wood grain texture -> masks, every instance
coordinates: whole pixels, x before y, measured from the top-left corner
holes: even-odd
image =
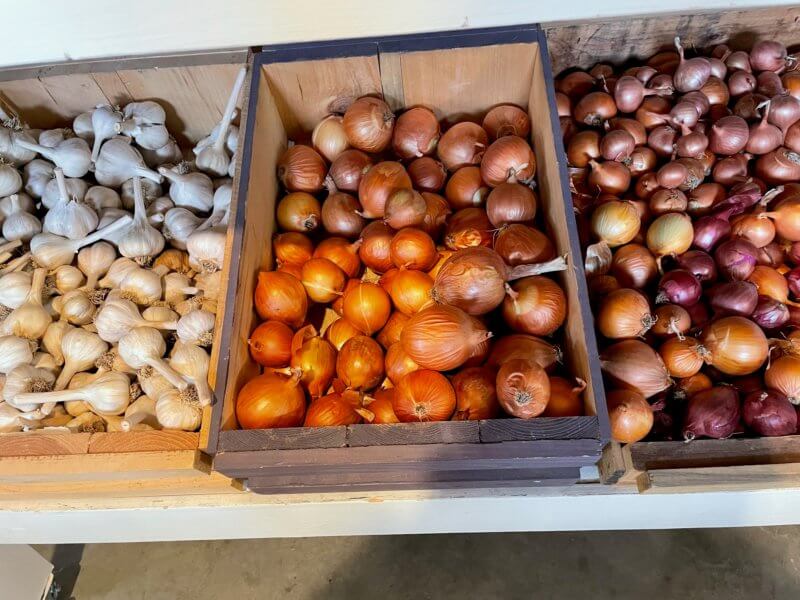
[[[230,452],[244,450],[267,450],[282,449],[289,450],[319,448],[335,448],[347,446],[347,427],[298,428],[224,431],[220,434],[217,448],[219,452]]]
[[[5,433],[0,436],[0,457],[63,455],[78,455],[87,453],[91,434],[87,433],[64,434],[60,433]]]
[[[130,453],[158,451],[196,450],[198,446],[199,434],[194,432],[174,431],[164,430],[162,431],[122,432],[108,433],[95,433],[91,435],[88,448],[89,454],[116,453]]]
[[[681,493],[779,489],[796,488],[800,487],[800,463],[780,464],[671,469],[656,470],[641,474],[637,482],[639,491],[647,493]]]
[[[352,425],[347,428],[347,445],[352,447],[382,445],[480,443],[478,421],[452,421],[450,422],[387,424],[370,424]]]
[[[568,417],[566,418],[539,418],[527,420],[519,419],[496,419],[480,421],[480,441],[484,443],[530,440],[558,440],[592,438],[599,438],[598,418],[594,417]]]
[[[679,35],[687,46],[703,48],[726,42],[736,49],[749,49],[756,38],[763,37],[779,40],[789,45],[798,43],[800,7],[777,7],[757,10],[730,10],[701,14],[666,15],[585,22],[577,24],[555,24],[542,26],[548,38],[553,67],[556,74],[571,67],[588,68],[599,62],[621,63],[631,59],[647,58],[663,48],[672,46],[674,36]]]

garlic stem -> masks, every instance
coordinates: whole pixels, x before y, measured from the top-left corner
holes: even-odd
[[[170,366],[162,359],[150,356],[152,357],[145,357],[143,360],[147,365],[151,367],[169,382],[172,386],[181,391],[185,391],[189,386],[189,382]]]
[[[239,71],[230,95],[222,118],[220,122],[219,132],[214,144],[218,151],[223,151],[225,145],[227,140],[229,130],[234,114],[238,100],[244,81],[246,73],[246,67],[242,67]]]
[[[15,249],[22,245],[22,240],[15,240],[13,241],[7,242],[1,245],[0,246],[0,253],[5,253]]]
[[[10,262],[0,271],[0,275],[4,275],[11,272],[16,272],[21,270],[30,262],[32,253],[28,252],[15,259]]]

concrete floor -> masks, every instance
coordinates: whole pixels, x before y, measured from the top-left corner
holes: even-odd
[[[679,599],[683,600],[788,599],[800,597],[800,527],[629,532],[502,534],[332,538],[90,545],[84,546],[80,572],[72,596],[77,600],[234,600],[409,599],[475,599],[576,600]],[[80,548],[58,547],[62,568],[79,554]],[[36,547],[49,559],[54,548]]]

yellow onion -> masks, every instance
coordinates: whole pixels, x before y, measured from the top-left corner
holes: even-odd
[[[536,417],[543,413],[550,399],[550,381],[545,371],[538,363],[531,359],[512,359],[500,366],[496,378],[496,390],[498,401],[505,411],[515,417],[526,419]]]
[[[655,322],[655,318],[651,312],[649,302],[644,295],[633,289],[620,289],[610,293],[602,301],[596,319],[598,330],[606,337],[610,339],[621,339],[641,337],[647,333]]]
[[[392,401],[395,414],[401,422],[413,422],[442,421],[450,419],[456,407],[456,396],[451,384],[442,374],[432,370],[418,370],[408,374],[400,380],[396,386]]]
[[[371,167],[361,179],[358,190],[358,198],[362,206],[362,216],[370,219],[383,218],[386,203],[391,194],[400,189],[412,189],[412,184],[411,180],[402,164],[394,161],[383,161]]]
[[[641,224],[641,218],[639,212],[633,203],[628,201],[610,201],[602,204],[593,211],[591,219],[591,231],[597,239],[605,242],[611,247],[617,247],[631,242],[639,232]]]
[[[562,377],[550,376],[550,398],[546,408],[541,416],[546,417],[565,417],[582,416],[584,413],[584,408],[583,393],[587,386],[585,381],[578,378],[574,384],[570,381]]]
[[[551,335],[562,325],[566,318],[567,310],[567,300],[561,287],[555,281],[543,276],[534,276],[522,279],[514,283],[503,302],[502,313],[507,324],[515,331],[540,336]]]
[[[388,105],[381,99],[369,96],[365,96],[354,101],[345,112],[343,119],[343,125],[349,141],[353,147],[365,152],[376,153],[382,152],[389,144],[391,140],[395,119],[394,115]]]
[[[312,133],[312,144],[317,151],[331,163],[345,150],[349,148],[349,144],[344,126],[342,117],[338,115],[328,115],[319,122],[315,127]]]
[[[456,395],[456,410],[453,420],[479,420],[495,418],[499,412],[500,408],[497,398],[495,382],[496,376],[493,369],[486,367],[471,367],[462,370],[453,377],[451,381]]]
[[[670,375],[677,378],[686,378],[696,375],[702,368],[707,351],[699,343],[697,339],[687,336],[675,336],[665,341],[659,349],[659,353]]]
[[[489,146],[484,155],[480,166],[482,179],[490,186],[494,187],[506,182],[510,183],[525,182],[533,178],[536,171],[536,158],[529,144],[524,139],[514,136],[505,136],[498,139]]]
[[[291,346],[292,357],[290,363],[291,368],[299,370],[301,374],[301,382],[312,398],[321,396],[325,394],[335,373],[336,359],[337,352],[331,343],[320,337],[312,324],[302,328],[295,334]]]
[[[505,136],[513,135],[524,139],[528,137],[531,125],[530,119],[525,111],[518,107],[510,104],[501,104],[489,110],[483,120],[482,125],[492,140]]]
[[[769,349],[767,341],[762,329],[750,320],[743,317],[735,316],[720,319],[709,324],[703,331],[700,337],[701,342],[710,355],[706,358],[707,362],[724,374],[737,376],[750,374],[758,370],[767,358]]]
[[[432,278],[422,271],[400,268],[392,280],[390,285],[389,294],[396,309],[404,314],[411,315],[433,304],[431,293],[434,283]]]
[[[327,170],[324,159],[312,148],[308,146],[298,144],[287,149],[279,159],[277,167],[277,174],[286,189],[292,192],[302,192],[315,193],[322,189]]]
[[[669,388],[672,383],[666,368],[659,354],[644,342],[637,340],[624,340],[606,348],[600,357],[601,368],[608,377],[620,386],[637,391],[648,398]]]
[[[464,121],[454,125],[445,132],[440,139],[437,150],[438,156],[449,172],[464,166],[479,164],[488,144],[488,137],[485,131],[478,125],[472,122]]]
[[[682,254],[690,248],[694,237],[694,232],[691,219],[687,215],[680,213],[669,213],[660,216],[651,223],[647,232],[647,246],[651,252],[658,257]]]
[[[344,318],[340,318],[331,324],[325,331],[325,339],[331,343],[335,347],[337,351],[341,350],[342,346],[349,340],[354,337],[362,335],[362,333]]]
[[[336,373],[338,377],[350,390],[366,391],[378,386],[383,379],[384,375],[383,363],[384,359],[383,352],[379,344],[370,337],[359,335],[350,339],[343,345],[336,358]]]
[[[634,390],[615,390],[607,394],[607,402],[611,427],[611,435],[614,440],[621,443],[634,443],[646,437],[653,425],[654,419],[652,409],[642,394]]]
[[[562,360],[562,353],[560,348],[532,335],[520,334],[513,334],[498,338],[493,346],[486,362],[487,366],[499,366],[511,359],[518,358],[529,358],[534,360],[544,369],[550,373]]]
[[[785,354],[771,361],[764,374],[764,382],[769,389],[777,391],[785,395],[792,404],[796,405],[800,404],[800,357],[789,354]]]
[[[387,350],[385,358],[385,368],[386,376],[396,385],[407,374],[420,369],[419,365],[405,353],[400,343],[393,343]]]
[[[440,135],[439,123],[435,115],[431,110],[424,107],[414,107],[401,114],[396,123],[393,134],[392,147],[396,155],[405,160],[431,154],[436,148]]]
[[[445,196],[451,207],[455,210],[472,207],[480,207],[484,205],[489,192],[489,188],[482,180],[479,167],[474,166],[464,166],[455,171],[447,183],[445,190]]]
[[[614,252],[611,265],[611,273],[622,286],[638,289],[642,289],[653,283],[658,273],[658,266],[651,252],[645,247],[639,244],[631,243],[620,247]]]

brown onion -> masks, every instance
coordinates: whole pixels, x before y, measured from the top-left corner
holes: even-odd
[[[714,321],[703,330],[700,339],[704,347],[709,351],[710,355],[707,362],[726,375],[747,375],[759,369],[766,359],[768,354],[768,344],[763,332],[756,324],[745,318],[737,316],[733,316]]]
[[[502,228],[497,235],[494,242],[494,250],[498,253],[505,263],[513,267],[519,265],[540,263],[552,260],[556,256],[553,244],[545,234],[530,226],[515,223]]]
[[[568,380],[562,377],[551,376],[549,379],[550,383],[550,398],[546,408],[541,416],[546,417],[565,417],[582,416],[584,413],[584,402],[582,397],[583,393],[587,386],[585,381],[577,379],[575,384]]]
[[[572,103],[570,98],[565,94],[557,91],[555,95],[557,110],[559,118],[567,118],[571,119],[572,111]],[[520,137],[527,137],[527,133],[526,135]],[[484,129],[486,126],[484,122]]]
[[[284,263],[277,266],[276,272],[279,272],[291,275],[297,279],[298,281],[302,279],[302,265],[295,264],[291,263]]]
[[[618,79],[614,91],[614,98],[618,110],[624,113],[633,113],[639,108],[645,96],[655,94],[666,94],[666,91],[646,88],[641,80],[633,76],[623,76]]]
[[[526,419],[538,416],[544,411],[550,398],[550,382],[545,370],[532,359],[512,359],[501,365],[496,377],[496,389],[498,401],[502,408],[511,415],[520,418]]]
[[[694,237],[694,232],[691,219],[686,215],[681,213],[669,213],[660,216],[652,222],[647,231],[647,247],[657,257],[675,254],[681,254],[689,249]]]
[[[428,234],[418,228],[408,227],[396,233],[392,239],[390,246],[390,251],[393,264],[397,267],[427,271],[435,265],[438,259],[438,255],[434,242]]]
[[[336,373],[338,378],[350,389],[362,391],[366,391],[375,387],[382,381],[384,374],[384,357],[380,346],[376,341],[369,337],[361,335],[352,338],[343,345],[336,359]]]
[[[493,226],[489,220],[485,210],[477,208],[466,208],[458,211],[452,216],[447,224],[444,241],[448,248],[455,250],[476,246],[491,246]]]
[[[532,179],[536,171],[536,159],[528,142],[521,138],[514,136],[506,136],[498,139],[492,143],[486,151],[480,165],[481,178],[491,187],[497,186],[505,182],[514,183],[519,181],[524,182]]]
[[[669,189],[665,188],[657,191],[652,195],[649,201],[649,206],[650,210],[653,215],[659,215],[671,212],[682,212],[686,210],[688,205],[688,200],[685,194],[678,189]]]
[[[275,259],[279,264],[287,264],[301,265],[312,257],[313,249],[313,245],[310,239],[305,235],[295,232],[288,232],[277,235],[273,241],[273,248]]]
[[[421,271],[400,268],[392,280],[389,293],[396,309],[404,314],[411,315],[433,304],[431,294],[434,283],[432,278],[427,274]]]
[[[684,58],[684,51],[679,39],[675,37],[675,45],[679,55],[680,61],[673,76],[674,85],[676,90],[680,92],[689,92],[701,89],[711,75],[711,66],[707,58],[699,57],[688,59]]]
[[[733,114],[742,118],[750,120],[759,118],[759,106],[769,99],[765,96],[757,93],[749,93],[739,98],[733,108]]]
[[[293,333],[289,326],[279,321],[267,321],[262,323],[253,331],[248,340],[248,346],[251,356],[259,365],[274,368],[288,367],[291,356],[291,344]]]
[[[719,75],[713,74],[699,91],[705,95],[711,105],[727,105],[730,99],[730,93],[728,87],[723,80],[724,76],[720,77]],[[711,61],[713,71],[715,65],[721,65],[721,69],[725,69],[724,63]]]
[[[655,313],[656,321],[651,330],[655,335],[663,336],[682,335],[686,333],[692,325],[691,317],[688,311],[684,308],[680,306],[671,304],[665,304],[656,308]]]
[[[354,101],[344,113],[343,123],[349,142],[353,147],[366,152],[375,153],[382,152],[389,144],[392,138],[392,133],[395,121],[395,117],[388,104],[381,99],[370,96],[365,96]]]
[[[658,268],[655,258],[647,248],[641,245],[631,243],[617,249],[613,256],[611,267],[611,272],[622,286],[638,289],[642,289],[654,282],[658,272]]]
[[[611,427],[611,435],[614,440],[621,443],[634,443],[645,438],[652,428],[654,419],[652,409],[642,394],[634,390],[614,390],[607,394],[607,402]]]
[[[412,372],[419,370],[420,366],[409,357],[404,351],[401,344],[399,342],[391,345],[386,352],[385,361],[385,368],[386,376],[396,385],[406,375]]]
[[[764,381],[767,387],[780,393],[787,397],[790,402],[795,405],[800,404],[800,357],[790,354],[785,354],[771,360],[769,365],[764,374]]]
[[[744,149],[747,144],[749,137],[749,128],[746,121],[741,117],[732,115],[721,118],[713,124],[709,133],[709,149],[714,153],[727,156],[735,154]]]
[[[495,418],[499,414],[500,406],[497,400],[495,385],[495,370],[485,367],[470,367],[461,371],[453,377],[451,381],[456,395],[456,410],[452,420],[479,420]]]
[[[280,200],[277,207],[276,217],[279,225],[284,231],[300,232],[304,233],[316,229],[321,219],[321,208],[316,198],[305,192],[292,192]]]
[[[749,55],[750,63],[755,70],[760,71],[778,71],[787,66],[787,51],[785,46],[779,42],[771,40],[760,40],[754,43]]]
[[[341,317],[343,316],[343,298],[346,293],[353,289],[361,283],[361,279],[349,279],[346,284],[341,296],[340,296],[330,304],[331,309],[338,315]]]
[[[618,109],[613,97],[607,93],[603,92],[591,92],[580,99],[575,106],[573,113],[574,118],[579,122],[591,126],[600,126],[604,122],[616,116]]]
[[[707,136],[703,133],[695,131],[681,136],[675,144],[675,149],[679,157],[697,157],[703,154],[706,150],[709,142]]]
[[[313,325],[307,325],[298,331],[293,338],[291,346],[292,357],[290,363],[291,368],[299,370],[301,375],[300,381],[313,399],[326,393],[335,373],[336,351],[330,342],[320,337]]]
[[[621,339],[641,337],[648,332],[655,322],[655,318],[651,312],[649,302],[644,295],[635,290],[629,289],[619,289],[606,296],[600,305],[596,318],[596,325],[601,334],[610,339]]]
[[[490,190],[482,180],[479,167],[471,166],[467,166],[459,169],[454,173],[448,182],[445,191],[445,195],[451,207],[455,210],[459,210],[463,208],[476,207],[483,206]]]
[[[530,119],[525,111],[516,106],[508,104],[503,104],[490,109],[484,118],[482,125],[492,140],[505,136],[513,135],[523,138],[527,138],[530,133],[531,124]]]
[[[800,99],[800,74],[796,71],[785,72],[781,77],[782,83],[784,88],[788,93],[796,98]]]
[[[308,300],[305,289],[300,281],[291,275],[279,272],[263,272],[258,273],[258,280],[255,292],[254,304],[259,317],[264,320],[275,320],[285,323],[291,327],[299,327],[305,319],[308,306]]]
[[[748,167],[748,156],[744,154],[738,154],[736,155],[724,158],[715,163],[712,172],[712,177],[715,182],[726,186],[730,186],[745,181],[749,174]]]
[[[337,115],[328,115],[319,122],[313,130],[311,140],[315,150],[331,163],[345,150],[349,148],[349,144],[343,124],[343,120],[341,116]]]
[[[342,192],[332,191],[323,203],[321,211],[321,217],[323,226],[327,232],[333,235],[339,235],[350,238],[358,237],[367,222],[360,213],[362,207],[354,197]]]
[[[585,130],[577,133],[572,137],[567,145],[566,151],[569,164],[574,167],[583,168],[589,165],[590,161],[600,158],[602,154],[600,149],[601,137],[600,133],[594,130]]]
[[[734,51],[725,59],[725,63],[728,68],[734,70],[741,70],[750,73],[752,72],[752,68],[750,62],[748,53],[744,51]]]
[[[774,151],[759,157],[756,162],[755,169],[756,175],[765,181],[770,184],[776,184],[787,183],[800,180],[800,154],[794,152],[785,147],[781,147]]]
[[[781,93],[772,97],[770,101],[770,108],[768,117],[768,121],[778,127],[782,132],[786,132],[788,128],[800,119],[800,101],[786,93]]]
[[[776,232],[775,225],[769,218],[763,217],[757,214],[743,214],[735,217],[731,220],[732,234],[736,236],[741,237],[752,243],[757,248],[761,248],[769,244],[775,238]]]
[[[760,214],[773,219],[778,236],[791,242],[800,241],[800,196],[794,195],[787,195],[785,191],[780,197],[773,211]],[[800,160],[800,154],[797,159]]]
[[[503,302],[502,314],[507,324],[515,331],[541,336],[551,335],[561,326],[566,318],[567,308],[566,297],[561,287],[551,279],[541,276],[534,276],[522,279],[514,283]]]
[[[671,157],[675,149],[676,142],[678,138],[676,130],[668,125],[661,125],[653,129],[648,136],[647,145],[659,156],[663,158]]]
[[[630,163],[628,166],[631,175],[635,177],[653,170],[657,163],[657,156],[653,150],[647,146],[636,146],[630,156]]]
[[[689,193],[688,212],[694,216],[702,216],[708,213],[712,206],[726,198],[726,191],[722,184],[711,182],[701,184]]]
[[[756,79],[757,83],[756,91],[768,97],[772,97],[784,92],[781,79],[779,75],[773,72],[766,71],[759,73]]]
[[[447,176],[446,170],[441,162],[430,157],[425,156],[414,160],[410,163],[407,170],[412,182],[414,188],[424,192],[438,192],[444,187]]]
[[[438,238],[445,224],[448,217],[452,212],[446,200],[438,194],[427,192],[422,192],[422,196],[426,204],[426,208],[423,220],[419,227],[433,238]]]
[[[764,109],[762,119],[758,123],[750,125],[749,139],[745,149],[749,153],[757,155],[766,154],[776,149],[781,146],[783,139],[783,134],[780,129],[776,126],[767,122],[769,111],[769,101]]]
[[[327,327],[325,334],[325,339],[331,343],[337,351],[341,350],[342,346],[349,340],[362,334],[359,330],[354,327],[350,322],[343,318],[339,318]]]
[[[513,334],[500,337],[494,344],[486,363],[489,366],[497,367],[510,360],[517,358],[532,359],[544,369],[550,373],[562,359],[562,354],[560,349],[537,337],[523,334]]]
[[[362,422],[362,418],[366,416],[370,421],[375,418],[372,412],[355,405],[346,396],[352,395],[357,396],[356,392],[331,393],[314,400],[309,406],[303,423],[303,427],[327,427],[351,425]]]
[[[746,71],[738,70],[740,71],[735,71],[729,76],[728,84],[730,95],[735,98],[752,93],[756,90],[757,82],[756,78],[753,74]]]
[[[595,78],[585,71],[574,71],[564,76],[563,78],[556,82],[556,89],[565,94],[573,100],[578,99],[590,92],[594,86],[596,82]]]
[[[486,131],[475,123],[464,121],[453,126],[444,133],[439,141],[437,152],[439,159],[450,172],[464,166],[479,164],[489,143]]]
[[[390,316],[386,323],[376,337],[377,341],[387,350],[391,345],[400,341],[400,335],[404,326],[410,317],[398,311],[394,311]]]
[[[606,160],[611,160],[621,162],[628,162],[635,147],[635,141],[632,135],[625,130],[619,129],[610,131],[603,136],[600,145],[600,150],[602,157]]]
[[[277,169],[278,178],[287,190],[291,192],[304,192],[315,193],[322,189],[327,170],[324,159],[311,147],[297,144],[287,149],[278,160]]]
[[[800,120],[788,128],[784,137],[783,145],[793,152],[800,152]],[[798,77],[800,78],[800,73],[798,73]]]
[[[354,326],[365,334],[370,335],[384,327],[391,312],[391,302],[387,293],[378,285],[366,282],[360,282],[351,289],[345,291],[343,298],[343,316]]]
[[[430,154],[435,150],[440,136],[440,130],[438,120],[433,112],[427,108],[419,106],[411,108],[400,115],[397,119],[392,138],[392,147],[396,155],[405,160]]]
[[[239,426],[244,429],[257,429],[291,427],[296,427],[302,425],[306,407],[305,394],[299,384],[299,372],[289,376],[268,371],[249,380],[238,393],[236,400],[236,415]]]
[[[346,278],[344,272],[332,262],[325,258],[313,258],[302,265],[302,282],[308,296],[313,302],[327,303],[332,301],[341,294],[346,282]]]
[[[398,189],[412,189],[411,180],[402,164],[392,161],[386,161],[373,165],[361,179],[358,190],[358,196],[363,208],[362,215],[367,218],[383,218],[385,205],[390,195]]]
[[[704,356],[708,353],[695,338],[685,336],[668,338],[660,347],[659,353],[671,377],[683,378],[690,377],[698,373],[704,364]]]
[[[444,376],[432,370],[417,370],[403,377],[396,386],[393,398],[393,408],[398,419],[402,422],[421,422],[449,420],[456,407],[456,397],[452,386]]]
[[[660,186],[664,188],[671,189],[678,188],[686,181],[689,176],[689,172],[686,166],[676,161],[673,161],[666,164],[659,169],[657,173],[657,180]]]
[[[613,130],[623,130],[629,133],[634,139],[636,146],[640,146],[645,144],[647,140],[647,132],[643,124],[636,119],[626,118],[615,118],[608,122]]]
[[[527,186],[517,183],[502,183],[491,191],[487,199],[486,212],[491,224],[498,228],[512,223],[521,223],[533,220],[536,214],[537,200],[536,194]]]
[[[600,360],[602,370],[615,382],[629,389],[634,389],[648,398],[668,388],[672,383],[666,368],[659,354],[645,343],[637,340],[625,340],[608,347],[601,355]]]
[[[393,404],[394,392],[394,387],[387,389],[380,389],[374,393],[374,399],[369,400],[367,404],[368,410],[375,416],[371,422],[372,424],[384,424],[399,423],[399,420],[394,412]]]
[[[588,183],[593,188],[609,194],[615,195],[624,193],[630,187],[630,172],[624,164],[613,161],[608,161],[599,163],[594,160],[590,161],[591,170],[588,179]]]
[[[362,243],[358,249],[358,256],[364,264],[372,270],[379,274],[384,273],[393,267],[390,245],[395,232],[383,222],[376,221],[367,225],[362,232],[360,239]]]
[[[359,259],[358,252],[362,242],[358,241],[352,243],[343,238],[335,237],[329,237],[320,242],[314,252],[313,258],[326,258],[338,267],[350,278],[356,277],[360,271],[361,263]]]
[[[425,217],[427,206],[426,202],[420,193],[410,189],[399,189],[391,193],[386,202],[384,209],[384,220],[386,224],[395,229],[401,229],[405,227],[416,227],[421,225]]]
[[[363,176],[372,167],[372,161],[369,156],[360,150],[352,149],[347,149],[337,156],[331,165],[328,175],[337,189],[347,192],[354,192],[358,191],[360,182]]]
[[[614,247],[626,244],[635,238],[639,231],[641,224],[641,219],[638,211],[634,204],[628,201],[610,201],[602,204],[595,209],[591,218],[591,229],[594,236],[598,239],[607,243],[610,247]]]

